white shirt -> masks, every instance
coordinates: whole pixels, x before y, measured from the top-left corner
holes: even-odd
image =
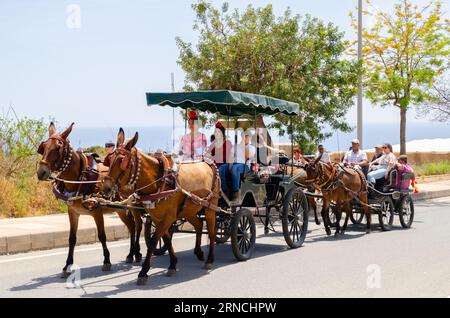
[[[347,151],[344,157],[344,161],[346,161],[350,164],[353,163],[357,163],[367,159],[367,155],[364,151],[360,150],[357,152],[356,153],[351,150],[349,151]]]
[[[250,144],[244,145],[244,143],[240,142],[236,147],[236,163],[246,163],[245,155],[245,150],[247,149],[249,153],[249,162],[246,162],[249,163],[254,158],[256,150],[254,146]]]
[[[321,159],[320,160],[321,162],[328,163],[330,162],[330,158],[327,152],[324,152],[322,155]],[[317,158],[321,155],[320,154],[319,152],[316,152],[315,158]]]

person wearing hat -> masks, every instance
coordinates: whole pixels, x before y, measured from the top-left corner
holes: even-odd
[[[204,155],[207,145],[207,139],[205,135],[199,131],[198,120],[198,116],[197,112],[193,111],[189,111],[188,115],[189,117],[188,124],[190,132],[183,136],[180,143],[179,150],[179,155],[182,156],[182,160],[194,160]]]
[[[351,150],[347,151],[345,155],[343,160],[344,164],[349,165],[357,169],[361,169],[368,166],[368,161],[367,154],[363,151],[360,148],[360,143],[358,139],[353,139],[352,142]]]
[[[374,154],[371,159],[370,162],[371,163],[379,158],[383,155],[383,145],[379,144],[375,146],[374,151],[375,149]]]
[[[115,150],[115,145],[112,141],[108,141],[110,142],[105,143],[105,150],[106,148],[107,155],[112,154]]]
[[[395,166],[398,172],[395,187],[397,189],[408,189],[410,184],[411,180],[403,180],[402,182],[402,175],[405,173],[413,173],[413,168],[408,164],[408,160],[407,155],[400,155]]]

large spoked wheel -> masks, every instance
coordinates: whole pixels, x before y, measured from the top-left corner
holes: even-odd
[[[350,219],[353,224],[361,224],[362,221],[364,217],[364,213],[361,211],[355,211],[354,208],[350,216]]]
[[[288,246],[292,248],[299,248],[303,243],[306,236],[308,225],[308,202],[304,193],[298,188],[293,188],[287,193],[283,204],[282,221],[283,235]]]
[[[412,199],[410,195],[405,195],[401,200],[399,212],[399,219],[401,224],[403,228],[410,228],[413,222],[414,218],[414,204]]]
[[[223,244],[227,242],[229,240],[230,236],[230,228],[229,223],[230,225],[230,220],[228,219],[222,219],[217,221],[216,231],[216,243],[219,244]]]
[[[156,229],[156,225],[152,222],[151,218],[147,218],[145,225],[144,234],[147,247],[149,246],[149,241],[151,237],[154,233]],[[157,256],[166,254],[167,248],[162,238],[158,241],[158,242],[153,254]]]
[[[231,221],[231,240],[232,250],[235,257],[240,261],[245,261],[250,259],[255,247],[256,233],[256,227],[254,219],[252,214],[250,210],[242,208],[235,213]]]
[[[381,227],[383,231],[390,231],[392,228],[392,226],[394,218],[394,204],[391,198],[386,196],[387,197],[383,197],[380,201],[379,222]]]

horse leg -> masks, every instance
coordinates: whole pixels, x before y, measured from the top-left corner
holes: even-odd
[[[168,269],[167,276],[174,276],[176,273],[177,258],[174,251],[172,243],[172,236],[169,232],[169,234],[165,234],[163,237],[164,244],[166,245],[169,253],[170,260],[170,264]]]
[[[80,216],[77,212],[69,207],[68,212],[70,224],[69,245],[69,249],[68,256],[67,258],[65,267],[63,268],[61,277],[63,278],[67,278],[70,274],[71,273],[67,272],[68,268],[69,267],[73,264],[73,260],[74,250],[76,244],[77,238],[76,234],[77,232],[79,220],[79,216]]]
[[[121,212],[117,212],[117,213],[119,217],[126,226],[129,232],[130,236],[130,248],[129,253],[126,258],[126,263],[131,263],[133,262],[133,258],[135,247],[135,225],[134,220],[130,219],[129,212],[127,211],[119,211]]]
[[[320,225],[321,224],[319,219],[318,217],[317,208],[317,204],[314,198],[308,198],[309,204],[314,213],[314,216],[316,225]]]
[[[340,232],[340,222],[342,214],[341,206],[342,202],[338,200],[336,202],[336,207],[335,211],[336,217],[336,227],[335,236],[336,238],[339,234]]]
[[[167,234],[169,229],[172,225],[175,219],[173,218],[167,217],[157,224],[155,231],[152,236],[148,240],[148,244],[147,254],[142,264],[141,270],[138,276],[137,285],[145,285],[148,279],[148,275],[147,274],[150,269],[151,265],[151,258],[155,249],[156,249],[157,243],[163,236]],[[152,225],[146,223],[146,227],[150,226]],[[147,237],[147,232],[146,235]]]
[[[215,258],[215,246],[216,228],[215,230],[216,224],[216,212],[213,210],[209,209],[205,209],[205,214],[209,239],[209,251],[205,266],[206,269],[208,270],[212,269],[214,260]],[[217,202],[213,204],[217,204]]]
[[[346,201],[344,204],[344,211],[346,212],[346,216],[344,224],[342,228],[341,229],[341,234],[344,234],[346,230],[350,216],[350,215],[352,212],[351,204],[349,203],[352,201]]]
[[[327,216],[327,212],[329,208],[329,205],[328,200],[323,200],[323,203],[321,213],[322,218],[326,232],[328,236],[331,235],[330,222],[330,221]]]
[[[142,261],[142,255],[140,252],[140,238],[142,230],[143,224],[143,223],[140,212],[136,211],[131,211],[134,220],[135,226],[135,240],[134,251],[135,261],[139,263]]]
[[[110,271],[111,267],[110,257],[110,253],[107,247],[106,241],[106,237],[104,225],[104,219],[102,211],[96,211],[94,215],[94,219],[97,227],[98,234],[98,238],[102,245],[103,249],[104,260],[103,264],[102,271]]]
[[[360,194],[360,201],[364,204],[362,204],[364,212],[364,213],[366,216],[367,223],[366,234],[369,234],[371,231],[371,212],[368,205],[368,196],[367,192]]]
[[[196,234],[196,241],[194,251],[194,253],[200,261],[204,261],[204,254],[201,248],[201,240],[203,229],[203,222],[195,215],[190,217],[186,218],[188,222],[192,224],[194,226]]]

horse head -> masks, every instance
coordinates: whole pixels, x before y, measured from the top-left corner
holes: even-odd
[[[48,139],[40,144],[38,148],[38,152],[42,157],[37,170],[37,176],[40,181],[48,180],[50,177],[52,172],[57,171],[62,172],[69,165],[71,157],[71,149],[69,140],[67,139],[72,130],[74,123],[71,124],[66,130],[59,134],[57,132],[54,123],[51,122],[48,129]]]
[[[108,175],[104,177],[103,181],[102,190],[103,194],[107,196],[111,195],[116,186],[120,189],[124,188],[129,183],[132,178],[137,177],[133,171],[133,169],[136,164],[133,160],[136,156],[137,150],[135,147],[139,137],[137,131],[132,139],[125,140],[124,130],[120,127],[119,131],[115,151],[106,157],[104,165],[109,167]]]
[[[307,162],[304,166],[304,170],[306,171],[307,176],[307,180],[310,181],[318,179],[320,176],[319,167],[319,163],[322,157],[322,154],[320,154],[316,159],[312,161],[306,158],[303,159]]]

